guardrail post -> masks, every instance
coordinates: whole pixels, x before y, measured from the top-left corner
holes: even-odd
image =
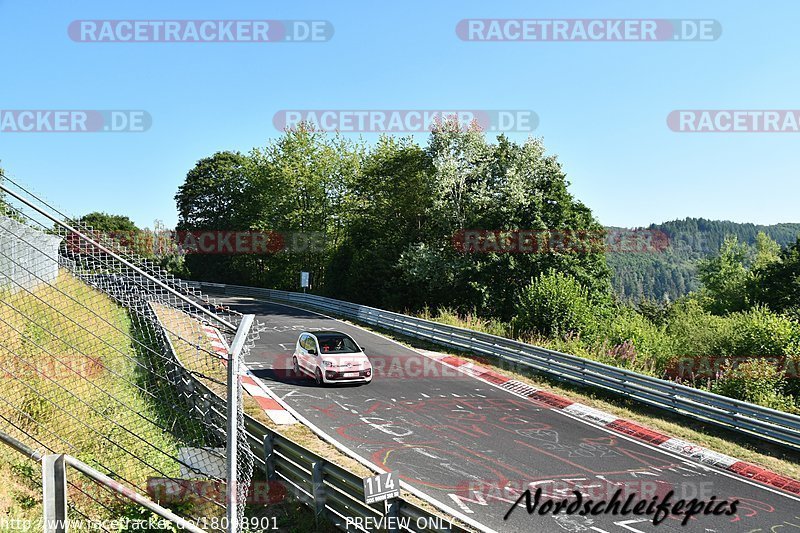
[[[265,463],[265,472],[268,480],[274,480],[276,477],[275,466],[274,443],[274,434],[270,432],[265,435],[263,443]]]
[[[201,406],[201,418],[209,425],[213,424],[211,413],[211,402],[209,398],[208,393],[203,393],[200,400]]]
[[[313,463],[312,472],[312,489],[315,507],[315,513],[317,517],[324,513],[325,510],[326,498],[324,482],[324,474],[323,470],[325,463],[322,459]]]
[[[387,517],[388,529],[389,533],[399,533],[400,531],[398,524],[400,502],[398,498],[392,498],[385,501],[385,516]]]
[[[674,383],[671,383],[670,386],[672,392],[671,393],[669,397],[670,402],[673,409],[677,411],[679,407],[677,404],[677,391]]]
[[[67,529],[67,487],[64,454],[50,454],[44,456],[42,460],[43,500],[44,533],[65,533]]]

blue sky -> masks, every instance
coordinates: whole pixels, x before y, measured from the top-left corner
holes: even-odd
[[[797,22],[800,9],[798,2],[690,1],[473,1],[455,0],[386,2],[364,1],[222,2],[182,1],[42,1],[0,0],[0,45],[3,51],[0,109],[143,109],[153,117],[153,126],[145,133],[0,133],[0,160],[9,175],[24,182],[74,215],[99,210],[129,215],[141,226],[151,226],[155,218],[174,225],[176,218],[173,195],[196,160],[224,149],[247,151],[279,135],[271,123],[275,112],[286,109],[533,109],[541,119],[535,135],[542,136],[549,151],[558,155],[572,184],[571,191],[591,208],[603,224],[630,227],[690,216],[760,223],[800,221],[799,133],[674,133],[666,126],[666,116],[674,109],[798,109]],[[323,19],[332,22],[336,35],[327,43],[75,43],[68,38],[67,27],[75,19]],[[456,37],[455,24],[463,18],[711,18],[722,23],[722,38],[712,42],[463,42]]]

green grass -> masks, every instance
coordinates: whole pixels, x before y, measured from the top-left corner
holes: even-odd
[[[132,359],[137,356],[136,346],[131,340],[135,335],[127,312],[109,298],[63,271],[54,286],[42,286],[32,292],[0,293],[0,338],[4,339],[0,353],[0,370],[3,376],[0,391],[0,416],[0,428],[40,451],[45,448],[72,455],[117,479],[129,481],[143,493],[148,479],[157,470],[169,476],[179,476],[179,465],[171,458],[177,456],[179,441],[160,429],[164,414],[149,395],[141,392],[142,372]],[[8,447],[0,447],[0,517],[38,518],[41,514],[39,483],[40,470],[36,465]],[[94,519],[129,513],[129,505],[114,499],[106,501],[112,511],[105,509],[72,489],[69,500]],[[68,478],[99,495],[98,489],[78,473],[70,470]],[[142,457],[149,467],[133,457]],[[28,476],[32,464],[36,473]],[[158,422],[153,425],[142,417]]]

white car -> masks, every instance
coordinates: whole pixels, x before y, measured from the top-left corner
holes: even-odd
[[[293,356],[293,368],[296,374],[304,373],[314,378],[318,386],[330,383],[369,383],[372,379],[372,365],[360,346],[349,336],[343,333],[335,331],[307,331],[300,334]]]

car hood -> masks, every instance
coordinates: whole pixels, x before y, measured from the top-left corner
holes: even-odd
[[[363,352],[358,353],[342,354],[324,355],[322,358],[323,361],[329,361],[333,367],[340,368],[369,368],[370,364],[369,360]]]

